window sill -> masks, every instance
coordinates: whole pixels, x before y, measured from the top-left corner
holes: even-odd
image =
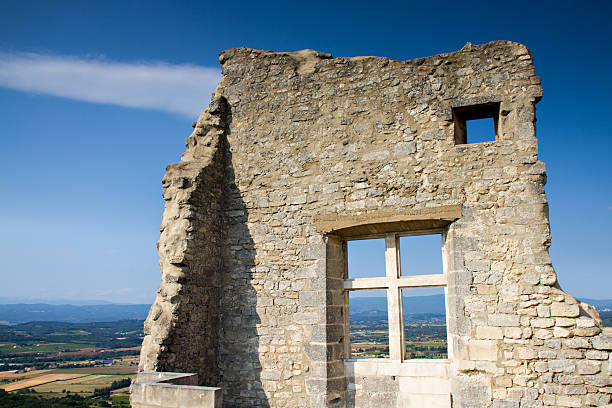
[[[394,361],[387,359],[348,359],[344,361],[346,375],[351,377],[358,376],[388,376],[411,377],[432,377],[447,378],[449,374],[450,362],[448,359],[417,359],[402,361]]]

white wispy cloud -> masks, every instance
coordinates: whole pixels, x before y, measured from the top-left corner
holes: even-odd
[[[220,70],[214,68],[192,65],[175,65],[161,62],[147,63],[127,63],[110,61],[98,58],[83,58],[27,53],[0,53],[0,86],[21,91],[45,94],[90,102],[117,105],[127,107],[156,109],[192,117],[198,114],[209,102],[211,94],[214,90],[221,76]]]

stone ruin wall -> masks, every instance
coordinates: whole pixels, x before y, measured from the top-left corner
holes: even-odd
[[[197,372],[203,385],[222,387],[225,406],[317,407],[330,406],[401,406],[396,376],[355,376],[344,366],[342,276],[333,275],[344,262],[341,235],[321,229],[318,217],[334,215],[341,219],[379,220],[408,212],[422,216],[459,207],[461,216],[446,227],[446,239],[453,242],[447,269],[448,287],[449,374],[453,407],[566,407],[600,406],[609,403],[612,390],[612,337],[603,333],[597,312],[560,290],[549,256],[550,234],[545,193],[546,169],[538,159],[534,108],[542,93],[528,49],[517,43],[498,41],[482,45],[467,45],[461,51],[403,62],[376,57],[334,58],[318,52],[276,53],[240,48],[220,53],[223,75],[210,106],[200,115],[181,161],[170,166],[163,181],[165,205],[159,247],[162,282],[146,323],[140,370]],[[500,102],[499,133],[495,142],[456,145],[452,107]]]

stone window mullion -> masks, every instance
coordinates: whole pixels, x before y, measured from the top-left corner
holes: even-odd
[[[402,306],[401,297],[398,279],[399,277],[399,257],[398,251],[399,245],[397,236],[394,234],[386,234],[385,239],[385,256],[386,276],[388,279],[388,286],[387,290],[389,339],[389,356],[391,360],[397,360],[401,361],[403,358],[403,329],[402,331],[403,320],[401,312]]]

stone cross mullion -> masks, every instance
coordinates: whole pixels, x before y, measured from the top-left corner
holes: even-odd
[[[401,361],[403,358],[403,331],[402,306],[399,282],[399,250],[398,239],[395,234],[386,234],[385,239],[385,253],[386,275],[388,282],[388,287],[387,287],[389,339],[389,355],[391,360],[396,360]]]

